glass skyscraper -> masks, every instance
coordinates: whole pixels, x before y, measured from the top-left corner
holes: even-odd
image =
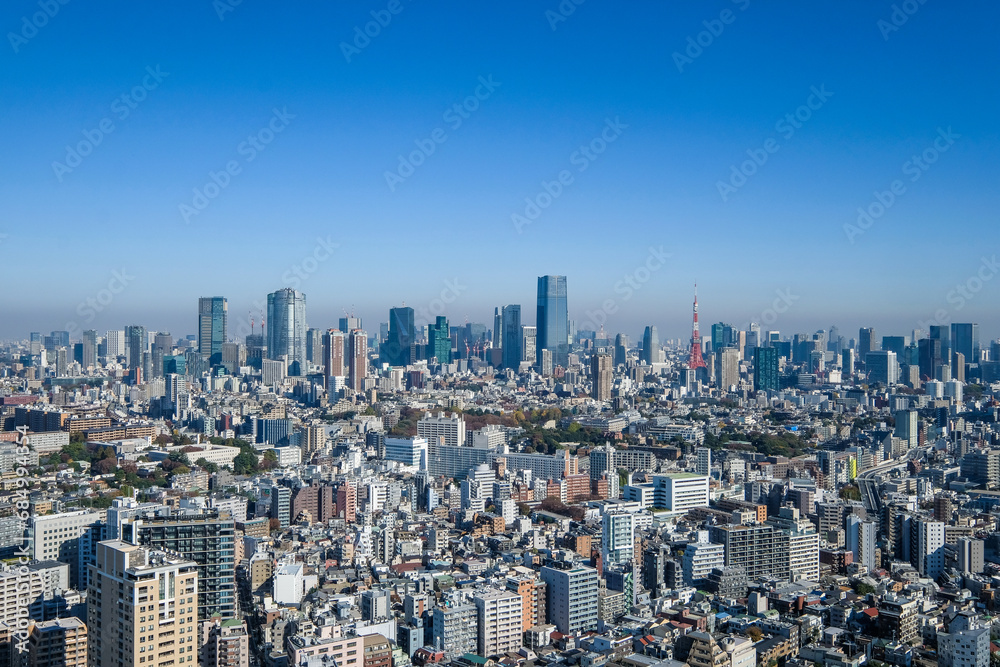
[[[447,364],[451,363],[451,342],[449,326],[447,318],[443,316],[437,316],[435,322],[429,325],[428,347],[427,354],[428,359],[435,358],[439,364]]]
[[[307,326],[306,321],[306,295],[288,287],[267,295],[267,348],[268,358],[274,360],[286,358],[288,375],[296,376],[303,375],[307,368],[306,339]]]
[[[407,307],[390,308],[388,336],[381,348],[380,353],[381,361],[392,366],[407,366],[414,362],[413,348],[416,336],[413,308]]]
[[[502,361],[503,367],[518,370],[522,357],[521,313],[521,305],[508,305],[503,307],[501,312],[502,330]]]
[[[537,363],[541,366],[543,350],[551,350],[553,363],[564,367],[568,365],[569,341],[569,332],[566,277],[549,275],[538,277],[537,300],[537,349],[538,359]]]
[[[198,352],[213,365],[221,363],[222,344],[226,342],[227,330],[228,305],[225,297],[201,297],[199,301],[198,332]]]
[[[977,323],[951,323],[952,353],[963,353],[966,363],[978,363],[980,355],[979,326]]]

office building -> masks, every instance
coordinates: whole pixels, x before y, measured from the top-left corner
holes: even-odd
[[[166,667],[170,665],[197,665],[198,572],[196,563],[172,553],[115,540],[99,543],[87,597],[89,637],[88,655],[90,667],[113,665],[123,667]]]
[[[600,353],[592,355],[591,360],[592,397],[597,401],[609,401],[611,397],[613,363],[613,359],[610,354]]]
[[[380,361],[391,366],[408,366],[416,361],[415,353],[416,333],[413,308],[407,307],[390,308],[388,335],[380,349]]]
[[[82,353],[80,362],[83,369],[91,368],[97,366],[98,351],[97,332],[94,330],[87,330],[83,332],[82,343]]]
[[[899,410],[894,413],[895,423],[894,436],[905,441],[907,449],[919,446],[919,413],[915,410]]]
[[[349,338],[348,357],[348,387],[354,392],[359,393],[365,391],[365,381],[368,376],[368,358],[367,333],[360,329],[351,331]]]
[[[306,318],[306,295],[287,287],[267,295],[267,315],[266,322],[268,358],[272,360],[282,360],[286,365],[287,374],[291,376],[305,375],[307,369],[306,338],[307,327]]]
[[[567,569],[559,569],[552,567],[542,567],[540,571],[542,580],[547,584],[547,610],[549,623],[556,625],[560,633],[578,635],[596,629],[598,617],[598,602],[599,580],[597,570],[580,565],[574,565]]]
[[[697,507],[707,507],[709,503],[709,476],[686,473],[676,473],[660,476],[654,476],[654,506],[676,512],[684,512]]]
[[[269,514],[270,518],[277,519],[281,528],[287,528],[291,523],[291,489],[284,486],[272,486],[270,496],[270,507]]]
[[[566,276],[547,275],[538,278],[536,323],[537,333],[538,364],[543,367],[542,350],[550,350],[553,356],[553,364],[564,367],[568,366],[569,338],[569,331]]]
[[[716,385],[721,392],[726,392],[730,391],[739,383],[740,373],[740,350],[734,347],[726,347],[715,351],[715,379]]]
[[[450,364],[452,360],[450,331],[447,318],[443,316],[437,316],[434,322],[428,326],[428,341],[427,356],[428,360],[435,360],[439,364]]]
[[[110,330],[106,332],[105,340],[106,356],[109,360],[113,360],[119,357],[127,355],[127,348],[125,334],[125,330]]]
[[[137,370],[142,371],[143,355],[147,353],[148,349],[148,336],[145,327],[138,325],[126,326],[125,333],[127,366],[133,373]]]
[[[534,366],[537,361],[537,330],[535,326],[530,326],[524,325],[521,330],[521,362],[527,362]]]
[[[198,318],[198,351],[202,358],[208,360],[211,365],[221,364],[222,346],[227,341],[228,329],[228,306],[227,299],[223,297],[203,297],[199,299]]]
[[[979,334],[979,325],[976,323],[951,323],[951,354],[959,353],[963,355],[966,362],[970,363],[979,364],[981,356]]]
[[[395,461],[407,466],[411,466],[423,471],[427,469],[428,448],[426,439],[420,436],[411,438],[403,438],[385,437],[384,442],[385,453],[384,460]]]
[[[754,386],[757,391],[778,391],[780,387],[779,378],[778,349],[770,347],[756,347],[753,354],[754,366]],[[854,350],[849,350],[852,354]]]
[[[517,370],[523,357],[521,314],[521,305],[504,305],[501,311],[502,343],[502,364],[504,368]]]
[[[898,384],[899,376],[899,367],[895,353],[890,351],[876,351],[868,353],[865,357],[865,364],[868,374],[869,383],[876,384],[880,383],[886,386],[890,386]]]
[[[658,336],[657,326],[645,326],[643,337],[641,361],[646,365],[650,365],[663,362],[662,353]]]
[[[45,515],[32,515],[28,525],[31,538],[32,558],[42,561],[58,561],[69,564],[70,570],[70,585],[79,590],[87,588],[89,574],[88,565],[94,562],[97,544],[105,538],[105,527],[102,522],[101,514],[85,510],[78,510],[64,513]]]
[[[863,327],[859,329],[859,334],[857,350],[859,359],[863,360],[867,363],[867,354],[878,350],[878,345],[874,328]]]
[[[473,599],[478,615],[478,655],[485,656],[501,655],[509,651],[515,652],[522,647],[522,632],[523,602],[521,596],[514,592],[494,590],[486,590],[473,595]]]
[[[208,619],[215,615],[230,619],[236,616],[234,521],[229,514],[178,514],[162,516],[148,516],[123,524],[122,529],[123,541],[177,553],[197,564],[198,573],[197,618]]]
[[[362,322],[362,318],[356,317],[352,314],[338,319],[338,329],[342,332],[349,332],[354,330],[363,328]]]
[[[88,663],[88,630],[83,621],[74,617],[69,617],[37,623],[30,627],[27,648],[26,667],[86,667]]]
[[[442,444],[449,447],[464,447],[466,442],[466,427],[465,422],[461,415],[457,413],[446,415],[443,411],[434,416],[429,412],[417,422],[417,435],[425,439],[428,444]]]

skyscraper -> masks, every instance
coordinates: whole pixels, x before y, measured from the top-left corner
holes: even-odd
[[[740,361],[740,353],[737,348],[725,347],[716,351],[716,361],[715,365],[716,385],[720,391],[727,392],[734,386],[739,383],[740,371],[739,363]]]
[[[899,368],[895,353],[890,351],[874,351],[867,354],[865,361],[865,365],[868,370],[868,378],[870,383],[881,383],[887,386],[898,384],[899,372]]]
[[[929,328],[929,340],[940,341],[940,357],[945,360],[950,360],[952,348],[951,329],[948,325],[931,325]]]
[[[267,353],[269,359],[278,360],[285,358],[287,365],[287,373],[294,376],[303,375],[307,367],[306,342],[306,298],[305,294],[289,288],[284,288],[267,295]]]
[[[349,332],[354,330],[363,328],[362,322],[362,318],[356,317],[352,314],[344,317],[339,318],[339,325],[338,327],[341,332]]]
[[[197,597],[193,602],[195,618],[209,619],[214,615],[219,615],[223,618],[234,618],[236,613],[235,568],[235,522],[228,512],[211,514],[177,514],[166,516],[147,516],[122,524],[122,541],[177,553],[195,563],[198,571]]]
[[[520,305],[512,305],[503,306],[501,313],[502,339],[502,362],[504,368],[518,370],[522,357],[521,310]]]
[[[394,366],[406,366],[412,364],[415,360],[413,351],[416,339],[416,334],[413,308],[405,307],[390,308],[388,338],[381,346],[380,355],[381,362]]]
[[[94,330],[87,330],[83,332],[83,352],[81,364],[84,369],[96,366],[97,362],[97,351],[98,347],[97,338],[97,332]]]
[[[368,367],[367,333],[363,330],[358,329],[350,332],[348,354],[349,366],[348,385],[354,392],[364,392],[364,382],[367,377]]]
[[[779,379],[778,349],[770,347],[758,347],[754,349],[754,375],[755,387],[757,391],[776,391],[780,388]]]
[[[874,328],[866,327],[859,328],[858,351],[858,359],[867,364],[867,353],[878,350],[876,341]]]
[[[428,328],[428,347],[427,354],[428,360],[432,359],[436,359],[439,364],[451,364],[451,342],[449,326],[447,318],[443,316],[437,316],[434,323],[430,324]]]
[[[541,354],[542,350],[551,350],[553,357],[553,363],[564,367],[568,365],[569,331],[566,276],[547,275],[538,278],[536,323],[537,333],[538,363],[542,363]]]
[[[596,401],[608,401],[611,397],[612,376],[613,360],[610,354],[602,353],[598,353],[591,356],[592,396]]]
[[[323,333],[322,342],[322,362],[327,391],[331,390],[331,377],[341,377],[345,375],[344,353],[345,349],[344,342],[344,332],[335,329],[331,329]]]
[[[643,337],[642,360],[645,364],[651,365],[657,363],[661,363],[661,353],[657,327],[652,325],[645,327]]]
[[[960,353],[964,355],[966,363],[979,363],[980,357],[979,324],[975,323],[951,323],[952,353]]]
[[[521,350],[521,361],[528,362],[535,365],[537,357],[537,330],[535,326],[529,326],[525,325],[521,327],[521,337],[522,341]]]
[[[620,333],[615,336],[614,355],[614,365],[625,365],[627,362],[628,338],[625,334]]]
[[[125,332],[127,363],[129,370],[134,372],[137,369],[142,370],[143,355],[148,351],[148,337],[145,327],[138,325],[131,325],[126,327]]]
[[[196,664],[197,656],[185,650],[190,647],[195,653],[194,643],[183,644],[179,638],[194,639],[198,622],[197,600],[199,584],[197,564],[175,554],[115,540],[99,542],[92,578],[87,597],[89,636],[88,654],[90,666],[115,665],[123,667],[155,667],[179,664],[181,659],[194,658],[186,664]],[[147,607],[154,612],[148,616]]]
[[[208,360],[210,364],[216,365],[221,363],[222,344],[227,340],[228,312],[227,298],[222,297],[201,297],[199,301],[198,328],[198,350],[202,357]]]

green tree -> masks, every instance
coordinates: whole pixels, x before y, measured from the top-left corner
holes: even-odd
[[[199,457],[195,462],[195,464],[205,470],[209,473],[213,473],[218,472],[219,468],[218,464],[211,462],[207,461],[204,457]]]

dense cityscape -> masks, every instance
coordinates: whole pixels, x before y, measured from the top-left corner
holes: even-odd
[[[569,318],[567,277],[539,276],[533,326],[518,303],[496,307],[492,322],[455,324],[442,315],[424,323],[412,307],[395,307],[372,329],[349,312],[331,328],[314,327],[304,293],[287,287],[266,295],[266,307],[239,338],[226,297],[205,297],[192,304],[192,333],[153,331],[138,323],[103,332],[33,332],[0,348],[0,465],[5,493],[0,509],[3,665],[201,665],[207,667],[420,667],[438,663],[464,667],[553,665],[635,667],[988,666],[993,656],[995,585],[1000,584],[1000,433],[1000,341],[981,342],[978,323],[931,324],[927,331],[841,334],[836,327],[795,335],[752,323],[745,329],[721,322],[700,327],[695,293],[690,340],[661,341],[653,324],[634,342],[621,333],[580,329]]]

